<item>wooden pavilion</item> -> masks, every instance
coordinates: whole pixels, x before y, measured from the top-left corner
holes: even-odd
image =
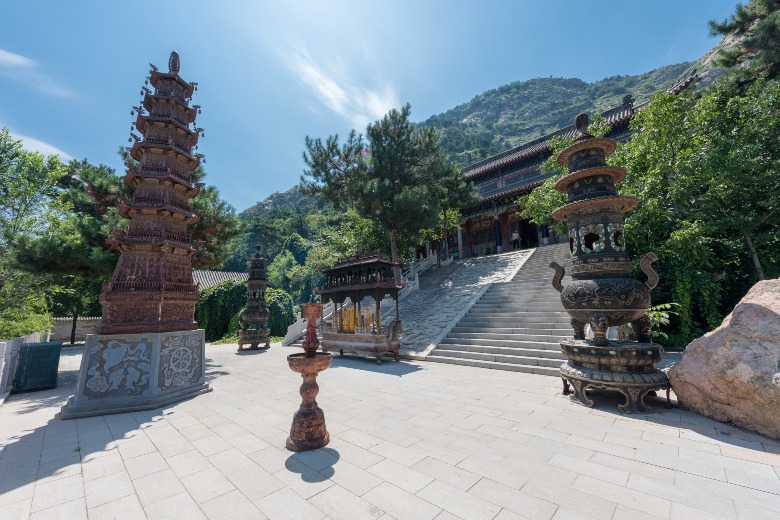
[[[392,354],[397,362],[399,358],[401,327],[398,312],[398,297],[402,284],[395,280],[393,271],[397,264],[381,257],[379,253],[363,254],[357,253],[354,257],[338,262],[331,268],[323,271],[327,278],[325,286],[320,291],[322,304],[333,300],[334,309],[330,323],[323,324],[321,350],[325,352],[338,351],[342,356],[345,352],[354,353],[366,357],[374,357],[379,365],[385,354]],[[395,318],[387,329],[383,329],[381,301],[388,296],[395,302]]]

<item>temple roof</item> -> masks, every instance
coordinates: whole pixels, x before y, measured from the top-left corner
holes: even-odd
[[[354,257],[350,257],[334,264],[331,268],[322,270],[323,273],[337,272],[359,266],[393,267],[400,264],[397,262],[393,262],[381,256],[377,251],[376,253],[362,254],[357,253]]]
[[[219,283],[227,280],[234,279],[241,281],[246,281],[248,278],[248,273],[244,272],[230,272],[222,271],[200,270],[193,270],[193,283],[199,284],[199,290],[205,290]]]
[[[474,181],[480,177],[505,166],[551,150],[551,141],[553,137],[560,136],[565,138],[577,136],[577,130],[573,124],[544,136],[466,166],[464,173],[467,179]],[[608,110],[602,114],[610,125],[614,127],[631,120],[635,114],[645,108],[650,101],[646,101],[635,106],[622,105]],[[675,95],[688,87],[698,77],[694,68],[689,74],[666,91]],[[507,194],[502,192],[501,196]]]

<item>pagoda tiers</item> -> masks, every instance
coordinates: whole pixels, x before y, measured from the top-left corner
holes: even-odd
[[[154,409],[211,391],[205,377],[205,333],[194,320],[194,307],[199,298],[198,285],[193,283],[192,258],[200,248],[191,244],[188,226],[199,219],[190,208],[188,200],[197,195],[202,185],[191,183],[191,173],[199,164],[200,156],[191,153],[201,129],[190,129],[197,109],[188,105],[196,85],[179,78],[179,55],[174,51],[169,58],[169,72],[163,73],[153,66],[149,80],[155,91],[144,90],[146,95],[134,125],[144,138],[136,137],[129,154],[138,162],[128,170],[123,180],[133,191],[132,199],[119,207],[122,216],[131,220],[125,232],[115,233],[108,243],[121,254],[112,277],[103,287],[100,299],[104,315],[96,333],[87,335],[76,390],[62,408],[61,417],[67,419]]]
[[[378,365],[385,353],[392,353],[397,361],[400,344],[401,324],[398,313],[398,294],[402,286],[396,282],[393,275],[394,269],[398,264],[384,259],[377,253],[362,255],[358,253],[353,257],[337,263],[331,268],[323,271],[326,277],[326,284],[320,291],[322,304],[331,299],[334,303],[334,310],[330,325],[322,328],[322,352],[337,351],[341,354],[348,352],[376,358]],[[395,317],[388,331],[383,331],[381,302],[387,295],[395,301]],[[361,305],[368,297],[372,303],[365,308]]]
[[[262,254],[260,245],[255,246],[256,251],[253,257],[249,259],[248,278],[246,282],[247,288],[247,299],[246,306],[240,314],[241,324],[239,332],[239,351],[243,350],[244,345],[248,344],[252,350],[257,350],[261,344],[266,348],[270,347],[268,321],[270,313],[266,301],[266,288],[268,283],[266,266],[267,260]]]
[[[193,153],[192,148],[197,144],[200,130],[192,127],[199,107],[188,105],[197,84],[184,81],[179,75],[179,56],[175,51],[170,55],[168,72],[162,72],[152,65],[148,80],[155,92],[144,87],[145,94],[134,125],[143,137],[131,136],[136,141],[128,151],[137,164],[129,168],[123,180],[133,191],[132,199],[122,204],[119,209],[121,215],[131,221],[125,232],[116,232],[109,242],[121,255],[111,280],[104,285],[100,300],[103,306],[103,320],[97,331],[103,334],[196,330],[198,326],[194,319],[194,308],[198,298],[198,287],[192,279],[192,258],[200,248],[192,244],[188,226],[198,222],[198,215],[190,208],[189,199],[196,196],[203,184],[191,182],[192,171],[198,167],[202,155]]]

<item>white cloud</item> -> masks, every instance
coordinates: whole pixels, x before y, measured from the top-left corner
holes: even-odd
[[[35,62],[29,58],[0,49],[0,67],[31,68],[35,66]]]
[[[72,96],[72,92],[60,86],[53,80],[39,70],[37,62],[24,56],[0,49],[0,76],[36,89],[46,94],[58,97],[68,97]]]
[[[60,159],[66,162],[72,160],[73,157],[52,145],[40,140],[33,138],[16,134],[13,134],[14,138],[22,141],[22,147],[29,151],[36,151],[46,155],[59,155]]]
[[[25,150],[39,152],[45,155],[58,155],[62,161],[69,161],[73,159],[73,157],[62,150],[46,142],[31,137],[18,134],[9,129],[9,130],[13,139],[22,141],[22,146]],[[6,126],[0,122],[0,129]]]
[[[357,85],[352,78],[344,78],[339,81],[316,64],[309,54],[305,49],[298,49],[283,58],[290,68],[306,86],[310,88],[319,99],[331,110],[348,120],[357,129],[363,129],[369,123],[381,118],[391,109],[400,106],[395,90],[391,84],[387,83],[372,89]]]

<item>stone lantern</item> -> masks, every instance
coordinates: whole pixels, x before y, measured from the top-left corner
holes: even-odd
[[[561,348],[568,360],[561,368],[565,394],[572,386],[575,399],[589,407],[594,404],[587,394],[587,389],[607,389],[619,391],[626,399],[619,408],[625,412],[648,412],[652,410],[644,402],[644,397],[654,390],[667,389],[667,403],[670,389],[667,375],[654,367],[663,354],[662,346],[652,343],[651,323],[647,315],[651,290],[657,285],[658,277],[650,264],[658,259],[654,253],[645,254],[639,264],[648,278],[645,284],[631,278],[630,258],[626,252],[624,232],[624,213],[637,207],[636,199],[619,195],[614,186],[626,176],[625,168],[606,165],[605,158],[615,151],[617,144],[615,140],[595,138],[587,133],[588,114],[579,114],[575,120],[577,140],[558,155],[558,163],[569,168],[569,173],[557,182],[555,189],[568,195],[568,203],[556,209],[552,217],[568,224],[571,256],[570,267],[572,281],[564,288],[561,283],[565,268],[554,262],[549,266],[556,271],[552,285],[560,292],[563,306],[572,317],[573,339],[561,342]],[[632,324],[639,341],[609,341],[607,335],[608,327]],[[593,331],[593,340],[585,340],[584,329],[588,323]]]

